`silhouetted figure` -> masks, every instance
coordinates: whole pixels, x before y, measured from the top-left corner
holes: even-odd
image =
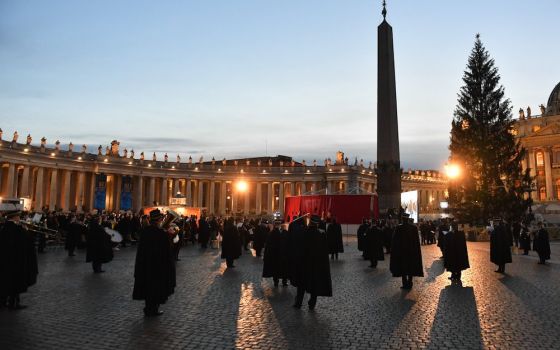
[[[241,249],[241,240],[236,225],[235,227],[234,219],[231,217],[224,222],[224,230],[223,234],[222,247],[221,258],[226,260],[226,265],[229,269],[234,267],[234,260],[240,257],[242,252]]]
[[[459,231],[457,223],[452,223],[451,227],[451,231],[447,233],[445,240],[445,252],[444,265],[447,270],[451,272],[451,276],[448,278],[453,282],[460,283],[462,270],[468,269],[470,267],[469,263],[467,247],[464,231]]]
[[[342,253],[344,252],[342,232],[342,229],[340,224],[336,222],[336,218],[332,217],[332,221],[328,226],[326,232],[329,254],[331,255],[331,259],[338,259],[338,253]]]
[[[540,221],[538,224],[538,230],[535,234],[534,241],[534,247],[537,252],[539,256],[539,264],[546,264],[546,260],[549,260],[551,252],[549,240],[549,235],[547,230],[543,226],[543,225]]]
[[[318,230],[318,225],[321,220],[319,216],[312,216],[306,228],[300,220],[295,221],[290,224],[289,233],[290,271],[290,281],[293,286],[297,287],[297,294],[293,307],[300,308],[302,305],[303,299],[306,292],[310,294],[310,298],[308,304],[310,310],[314,310],[318,296],[332,296],[332,284],[330,272],[329,258],[327,242],[325,235]]]
[[[261,257],[262,253],[262,249],[264,248],[269,230],[267,221],[263,220],[254,230],[253,241],[253,248],[255,252],[256,257]]]
[[[529,255],[529,252],[531,248],[531,238],[528,230],[526,226],[522,225],[520,236],[520,248],[524,251],[523,255]]]
[[[362,219],[362,224],[358,227],[357,234],[357,242],[358,250],[362,252],[362,256],[365,260],[366,259],[364,251],[366,236],[366,232],[369,228],[369,223],[367,219]]]
[[[159,306],[167,301],[168,297],[173,294],[176,283],[175,259],[171,247],[170,237],[164,229],[160,228],[164,215],[157,209],[151,211],[149,215],[150,225],[141,230],[136,257],[134,275],[135,279],[134,283],[133,296],[133,300],[145,300],[144,314],[148,317],[161,315],[163,312],[159,310]]]
[[[364,255],[366,259],[370,261],[370,267],[375,268],[377,267],[378,261],[384,261],[383,240],[383,233],[381,229],[376,224],[372,224],[372,226],[367,229],[365,238],[364,247]]]
[[[501,273],[505,273],[505,264],[512,262],[511,249],[510,242],[511,240],[508,236],[509,233],[504,222],[500,219],[494,220],[500,223],[495,226],[490,235],[490,261],[499,266],[495,272]]]
[[[515,247],[520,247],[520,243],[521,225],[518,221],[515,221],[512,226],[512,229],[513,243]]]
[[[113,257],[113,252],[111,238],[100,224],[101,219],[98,215],[94,215],[91,219],[89,223],[87,237],[87,243],[86,262],[91,262],[94,273],[100,273],[105,272],[102,268],[102,264],[112,261]]]
[[[74,252],[76,248],[80,243],[82,239],[82,234],[85,234],[87,231],[86,227],[77,221],[76,217],[72,217],[69,224],[65,243],[65,247],[68,252],[68,256],[75,256]]]
[[[201,217],[199,220],[198,229],[198,240],[201,246],[201,248],[205,249],[207,248],[210,237],[210,227],[208,222],[205,217]]]
[[[37,257],[32,236],[27,230],[20,225],[20,211],[13,211],[5,213],[7,219],[0,231],[0,308],[7,307],[15,310],[27,307],[20,303],[20,294],[26,292],[28,288],[36,283],[38,271],[37,261]]]
[[[277,287],[281,278],[283,286],[288,286],[289,259],[288,250],[288,232],[284,228],[280,226],[281,222],[275,222],[275,227],[270,233],[267,239],[264,255],[263,274],[263,278],[273,278],[274,286]]]
[[[382,225],[383,239],[383,244],[385,248],[385,253],[390,255],[391,251],[392,237],[394,232],[394,228],[392,223],[389,221],[385,222],[384,221]]]
[[[422,258],[418,231],[415,225],[410,223],[407,214],[403,214],[403,223],[397,226],[394,233],[391,245],[391,249],[390,270],[394,277],[402,277],[402,289],[411,289],[413,285],[412,276],[423,277],[423,271]]]

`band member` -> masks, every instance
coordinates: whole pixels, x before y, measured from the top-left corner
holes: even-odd
[[[422,257],[418,232],[417,227],[409,222],[408,214],[402,214],[402,223],[396,227],[393,237],[391,247],[390,270],[394,277],[402,277],[402,289],[412,289],[413,283],[412,278],[415,276],[423,277],[423,272]]]
[[[520,242],[520,248],[524,250],[523,255],[529,255],[529,252],[531,248],[531,239],[528,228],[527,227],[523,222],[521,225],[521,230],[519,242]]]
[[[255,256],[257,257],[261,257],[261,253],[263,248],[264,248],[266,241],[268,235],[270,230],[268,225],[268,221],[264,220],[262,220],[260,224],[256,227],[253,239],[253,247],[255,251]]]
[[[457,223],[451,223],[451,231],[446,236],[444,265],[447,270],[451,272],[451,276],[448,278],[454,283],[460,283],[462,270],[468,269],[470,267],[469,262],[466,241],[464,232],[459,230]]]
[[[368,220],[364,218],[362,221],[362,223],[359,227],[357,233],[358,250],[362,252],[362,256],[365,260],[366,259],[364,251],[365,244],[366,238],[366,233],[369,228],[369,224]]]
[[[539,256],[539,264],[546,264],[546,260],[549,260],[551,252],[549,240],[549,235],[547,230],[543,227],[543,223],[539,221],[538,226],[538,230],[535,234],[534,241],[534,246]]]
[[[370,261],[370,267],[375,268],[377,267],[378,261],[383,261],[384,259],[383,242],[382,231],[380,227],[376,224],[372,224],[366,231],[365,242],[363,243],[364,249],[364,257]]]
[[[310,294],[310,298],[308,304],[310,311],[315,308],[318,296],[332,296],[332,284],[330,272],[329,258],[327,241],[325,235],[318,230],[318,226],[321,220],[320,216],[312,216],[307,227],[303,226],[301,220],[294,221],[290,224],[289,243],[288,247],[291,255],[290,260],[290,281],[293,286],[297,287],[297,293],[294,305],[295,308],[301,308],[304,296],[306,292]]]
[[[336,218],[332,216],[332,222],[328,226],[326,233],[327,240],[329,252],[332,260],[334,259],[338,260],[338,253],[343,253],[344,251],[342,233],[342,229],[340,224],[336,222]]]
[[[102,264],[112,261],[113,257],[113,252],[111,238],[105,231],[101,224],[101,217],[97,215],[94,215],[89,222],[87,238],[87,243],[86,262],[91,262],[94,273],[101,273],[105,272],[102,268]]]
[[[226,260],[226,266],[229,268],[234,268],[234,260],[239,258],[242,252],[241,249],[241,241],[237,227],[235,225],[234,219],[231,217],[224,222],[224,230],[223,234],[222,247],[221,258]]]
[[[82,234],[84,234],[86,230],[85,226],[80,223],[74,215],[70,220],[70,224],[68,225],[68,229],[66,238],[65,247],[67,249],[69,257],[75,256],[74,252],[76,248],[82,240]]]
[[[274,228],[269,235],[266,242],[266,248],[264,253],[263,278],[268,278],[272,276],[275,288],[279,285],[279,280],[282,279],[283,286],[288,286],[288,272],[289,268],[288,253],[288,233],[282,226],[279,220],[274,222]]]
[[[164,312],[159,310],[159,306],[167,301],[168,297],[173,294],[176,283],[175,258],[171,248],[171,243],[168,233],[161,226],[164,216],[158,209],[150,211],[149,217],[150,225],[143,229],[140,233],[140,238],[137,251],[135,264],[133,298],[135,300],[145,300],[144,314],[148,317],[161,315]]]
[[[490,261],[499,266],[495,272],[501,273],[505,273],[505,264],[512,262],[510,239],[508,236],[508,231],[505,222],[500,219],[493,220],[498,223],[490,233]]]
[[[12,211],[5,214],[7,220],[0,231],[0,309],[7,306],[12,309],[22,309],[27,306],[20,304],[20,294],[26,292],[29,286],[35,285],[38,273],[37,258],[32,237],[20,223],[21,211]]]

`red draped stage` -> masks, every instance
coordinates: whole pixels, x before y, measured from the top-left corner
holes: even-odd
[[[331,215],[336,217],[337,221],[342,224],[361,224],[363,218],[378,218],[379,213],[378,208],[377,196],[373,195],[307,195],[303,196],[294,196],[285,198],[284,218],[288,221],[288,216],[292,219],[300,213],[302,214],[309,213],[319,215],[330,213]]]

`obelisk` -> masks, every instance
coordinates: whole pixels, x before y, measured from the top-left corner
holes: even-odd
[[[386,213],[388,209],[400,209],[401,183],[401,175],[399,146],[397,108],[394,59],[393,40],[392,28],[386,20],[386,2],[383,0],[383,21],[378,27],[378,83],[377,92],[378,96],[377,103],[377,190],[380,213]]]

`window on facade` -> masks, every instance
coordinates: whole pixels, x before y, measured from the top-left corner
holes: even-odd
[[[543,152],[537,152],[536,155],[536,165],[539,166],[544,166],[544,159]]]
[[[545,187],[541,187],[539,191],[539,197],[540,201],[545,201],[546,199],[546,189]]]

